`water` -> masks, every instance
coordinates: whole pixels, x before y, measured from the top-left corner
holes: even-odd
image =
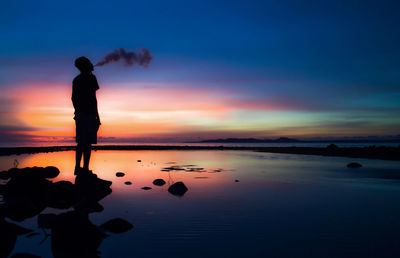
[[[97,145],[134,145],[132,146],[139,145],[164,146],[214,146],[237,147],[302,147],[326,147],[333,142],[304,142],[282,143],[201,143],[179,142],[115,142],[103,142],[99,141]],[[0,142],[0,147],[38,147],[61,146],[74,146],[77,144],[74,142],[58,142],[52,141],[51,143],[45,142],[29,142],[24,144],[20,143],[15,143],[13,144]],[[349,142],[337,143],[335,142],[334,144],[340,147],[360,147],[377,146],[397,147],[400,145],[399,142],[369,142],[353,143]]]
[[[102,257],[296,257],[400,257],[399,237],[400,227],[400,180],[400,162],[298,155],[262,153],[245,151],[97,151],[92,154],[92,169],[100,178],[112,181],[112,193],[100,202],[105,208],[103,212],[90,214],[91,221],[98,225],[112,218],[121,217],[134,224],[135,228],[125,233],[112,235],[104,240],[99,249]],[[54,165],[62,172],[54,181],[65,180],[73,181],[74,152],[58,152],[54,153],[0,157],[0,171],[12,167],[16,158],[20,167]],[[14,252],[27,252],[51,258],[50,237],[40,244],[45,235],[37,228],[36,217],[19,224],[33,229],[41,235],[31,237],[19,236]],[[167,190],[169,185],[182,180],[189,189],[183,197],[172,196]],[[205,172],[189,172],[183,171],[163,172],[161,169],[173,165],[194,165],[198,168],[204,168]],[[346,164],[355,160],[363,164],[362,169],[347,169]],[[168,183],[161,187],[151,185],[155,178],[163,178]],[[121,179],[114,175],[118,170],[127,174]],[[43,213],[65,211],[48,208]],[[145,185],[153,188],[147,191],[141,190]],[[124,181],[131,181],[133,185],[125,185]]]

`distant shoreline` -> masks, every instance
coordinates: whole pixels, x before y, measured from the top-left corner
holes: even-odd
[[[333,144],[325,148],[320,147],[245,147],[223,146],[207,146],[169,145],[103,145],[93,146],[93,150],[124,150],[128,151],[147,150],[199,150],[218,150],[222,151],[226,150],[263,152],[289,154],[310,155],[342,157],[357,158],[374,159],[387,160],[400,160],[400,147],[389,147],[385,146],[377,147],[373,146],[365,147],[339,147]],[[65,151],[74,151],[76,147],[74,146],[54,146],[50,147],[0,147],[0,156],[42,153]]]
[[[267,139],[245,138],[235,138],[215,139],[211,139],[199,141],[191,142],[189,143],[335,143],[372,143],[370,144],[379,143],[400,143],[400,139],[337,139],[305,140],[295,139],[293,138],[281,137],[276,139]]]

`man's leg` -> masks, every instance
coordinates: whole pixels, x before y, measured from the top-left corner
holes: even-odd
[[[83,151],[84,162],[83,169],[87,171],[89,170],[89,164],[91,153],[91,144],[88,144],[84,146]]]
[[[75,174],[77,174],[77,173],[80,168],[81,158],[82,160],[83,149],[82,145],[78,143],[76,149],[76,161],[75,170]]]

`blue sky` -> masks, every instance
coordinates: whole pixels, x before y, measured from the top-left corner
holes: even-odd
[[[399,135],[400,121],[398,114],[400,110],[400,62],[399,3],[395,1],[6,1],[1,8],[0,77],[0,87],[5,89],[4,102],[7,98],[7,90],[22,88],[31,84],[38,88],[40,84],[68,85],[77,72],[72,63],[75,58],[84,55],[96,62],[113,49],[123,47],[127,49],[148,48],[154,54],[154,60],[148,68],[136,67],[132,69],[125,68],[118,64],[113,64],[96,69],[96,75],[102,84],[123,87],[179,87],[196,90],[200,89],[211,94],[226,94],[231,91],[232,98],[281,106],[282,110],[250,109],[232,111],[247,117],[258,116],[237,135],[252,136],[251,131],[257,131],[254,136],[276,136],[279,130],[287,135],[314,136],[331,136],[333,128],[343,136],[352,125],[348,136],[363,135]],[[193,133],[221,131],[221,136],[230,126],[220,128],[214,122],[212,127],[197,128]],[[303,123],[291,124],[293,117],[307,117]],[[227,120],[219,121],[231,125],[241,119]],[[277,128],[268,128],[268,120],[273,124],[282,123]],[[0,121],[0,126],[9,124],[4,115]],[[2,105],[4,114],[14,105]],[[19,119],[18,125],[28,126],[29,122]],[[276,120],[278,110],[285,119]],[[302,133],[291,128],[302,127]],[[262,126],[266,127],[262,135]]]

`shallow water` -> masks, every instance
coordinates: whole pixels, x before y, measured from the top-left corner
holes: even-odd
[[[112,193],[100,202],[105,208],[103,212],[90,214],[91,221],[96,225],[119,216],[134,224],[134,228],[126,233],[113,235],[104,240],[99,249],[102,257],[249,257],[399,257],[400,213],[400,179],[400,162],[313,156],[234,151],[98,151],[92,153],[91,168],[100,178],[112,181]],[[13,167],[16,158],[19,167],[34,166],[57,166],[62,173],[52,181],[67,180],[74,182],[74,151],[0,157],[0,171]],[[40,244],[45,235],[38,229],[35,217],[19,224],[32,229],[41,234],[31,237],[19,236],[14,252],[26,252],[51,258],[50,237]],[[169,185],[182,180],[189,189],[183,197],[172,196],[167,190]],[[347,169],[346,164],[353,161],[360,162],[364,166],[359,169]],[[184,170],[166,172],[161,169],[172,166],[187,165]],[[163,178],[168,183],[161,187],[151,184],[155,178]],[[204,172],[189,171],[191,167],[204,168]],[[43,213],[66,211],[47,208]],[[120,170],[126,175],[120,178],[114,175]],[[153,188],[147,191],[141,190],[145,185]],[[125,185],[124,181],[131,181],[133,185]]]

